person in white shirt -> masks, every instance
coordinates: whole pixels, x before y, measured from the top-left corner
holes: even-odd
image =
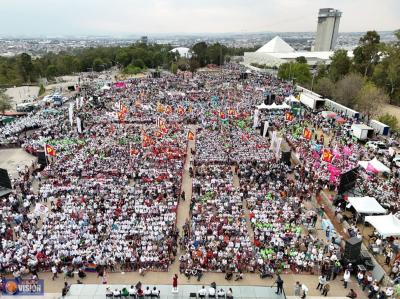
[[[215,287],[214,289],[211,285],[208,290],[208,293],[209,297],[215,297],[216,293]]]
[[[129,295],[131,296],[135,296],[137,292],[135,287],[132,285],[129,290]]]
[[[158,289],[154,286],[152,291],[151,292],[152,297],[159,297],[160,295],[160,290],[156,290]]]
[[[346,269],[344,273],[343,277],[344,285],[343,283],[345,290],[347,287],[348,283],[350,279],[350,271]]]
[[[120,291],[117,289],[116,288],[113,292],[113,294],[114,298],[119,297],[120,297]]]
[[[301,285],[302,296],[301,294],[301,299],[305,299],[309,290],[307,286],[304,284]]]
[[[222,288],[217,292],[217,296],[220,297],[226,298],[225,297],[225,292]]]
[[[146,296],[150,296],[152,293],[152,292],[149,287],[146,287],[145,291],[144,292],[145,297]]]
[[[205,298],[207,293],[207,292],[204,286],[202,286],[202,290],[201,288],[198,292],[199,297],[201,298]]]

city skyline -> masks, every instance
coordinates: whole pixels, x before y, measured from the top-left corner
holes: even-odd
[[[378,2],[374,0],[355,0],[351,1],[341,0],[287,0],[283,1],[273,0],[264,1],[258,0],[249,0],[245,1],[235,0],[205,0],[193,3],[181,0],[117,0],[113,1],[97,0],[80,1],[76,0],[63,1],[39,0],[35,1],[25,0],[3,0],[0,12],[0,35],[17,36],[55,36],[114,35],[118,36],[168,34],[194,34],[207,33],[211,34],[228,33],[277,32],[311,32],[316,31],[318,10],[324,7],[332,7],[343,12],[340,28],[340,32],[361,32],[369,30],[386,31],[400,29],[400,2],[395,0],[385,0]]]

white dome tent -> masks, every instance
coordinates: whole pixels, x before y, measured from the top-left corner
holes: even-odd
[[[191,50],[189,48],[185,47],[177,47],[169,51],[171,52],[175,52],[179,54],[181,56],[179,57],[187,58],[191,58],[192,56]]]
[[[281,38],[278,35],[271,40],[263,46],[256,51],[258,53],[286,53],[295,52],[294,48],[293,48]]]

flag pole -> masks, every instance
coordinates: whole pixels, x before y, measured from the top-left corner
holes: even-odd
[[[44,150],[46,163],[46,167],[49,163],[48,164],[47,150],[47,145],[45,142],[44,146]]]

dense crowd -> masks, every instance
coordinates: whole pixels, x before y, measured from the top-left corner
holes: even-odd
[[[268,121],[270,128],[281,132],[275,136],[288,143],[301,163],[295,167],[284,161],[267,132],[264,138],[253,126],[254,107],[262,102],[268,94],[274,94],[278,104],[294,91],[291,85],[266,74],[251,74],[248,80],[238,80],[243,68],[228,64],[221,73],[201,72],[189,77],[166,75],[159,79],[147,78],[131,79],[101,90],[90,88],[82,91],[84,100],[74,103],[71,127],[69,109],[61,106],[56,114],[44,115],[43,111],[29,115],[2,129],[1,142],[19,142],[26,151],[35,154],[47,144],[54,148],[57,157],[48,157],[50,163],[42,170],[35,164],[19,171],[19,177],[13,180],[13,193],[0,203],[1,230],[0,271],[10,273],[17,277],[25,273],[45,270],[58,271],[95,267],[98,272],[122,270],[126,271],[167,270],[176,257],[180,245],[179,268],[189,279],[192,275],[200,279],[204,271],[225,272],[227,279],[232,279],[233,273],[260,272],[262,277],[284,271],[315,273],[320,270],[326,275],[336,275],[342,270],[340,240],[333,227],[327,229],[326,241],[315,231],[318,215],[310,200],[326,188],[337,189],[340,175],[357,167],[358,160],[371,159],[375,154],[352,139],[347,128],[356,120],[344,117],[340,123],[320,112],[304,111],[287,120],[288,109],[281,111],[260,111],[260,121]],[[389,179],[360,170],[358,188],[366,195],[374,196],[394,213],[398,212],[399,177]],[[193,189],[190,207],[190,217],[181,231],[176,225],[177,210],[180,198],[185,199],[181,186],[188,141],[195,138],[194,158],[189,163]],[[321,159],[325,149],[335,157],[329,163]],[[82,130],[77,130],[75,119],[77,115],[82,121]],[[36,129],[25,136],[21,132],[28,129]],[[305,127],[310,133],[310,139],[304,136]]]

